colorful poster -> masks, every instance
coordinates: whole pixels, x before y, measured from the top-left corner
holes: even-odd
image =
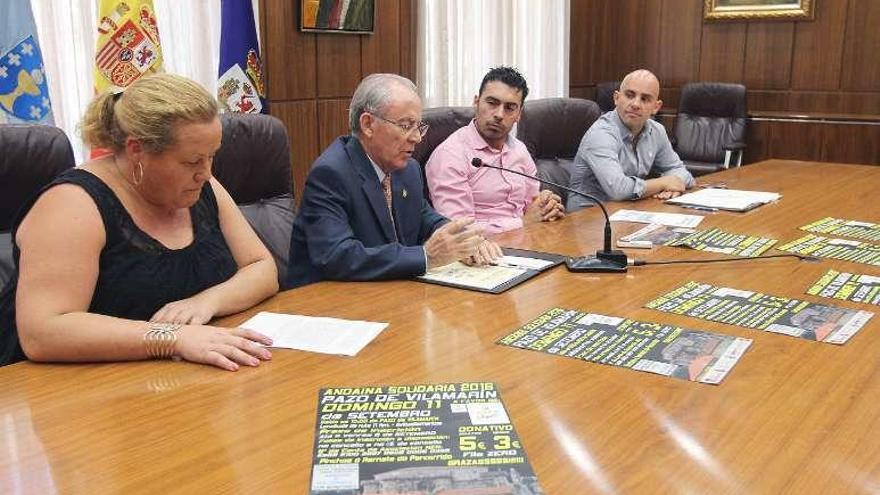
[[[673,245],[677,241],[696,232],[693,228],[672,227],[660,224],[650,224],[628,235],[621,237],[617,242],[618,247],[640,248],[649,249],[655,246],[666,245]]]
[[[822,219],[800,227],[801,230],[828,235],[853,238],[876,242],[880,240],[880,224],[850,220],[839,219],[827,217]]]
[[[738,361],[750,344],[751,340],[702,331],[689,330],[675,326],[583,312],[570,309],[554,308],[545,312],[532,321],[499,340],[498,344],[632,369],[704,383],[719,384]]]
[[[348,388],[324,388],[319,393],[317,419],[310,493],[314,495],[389,494],[444,494],[467,495],[502,494],[538,495],[543,493],[500,396],[497,384],[490,382],[468,382]]]
[[[829,270],[806,291],[807,294],[867,304],[880,305],[880,277],[864,274],[856,274]]]
[[[843,344],[863,327],[874,314],[870,312],[854,310],[743,290],[721,287],[690,281],[682,286],[647,303],[645,307],[668,313],[679,314],[743,327],[788,335],[805,339],[836,344]]]
[[[717,228],[712,228],[707,230],[699,231],[670,243],[667,245],[681,247],[685,247],[697,250],[720,253],[744,257],[755,257],[759,256],[775,244],[778,240],[739,234],[729,233]]]
[[[801,238],[778,247],[777,249],[798,254],[843,260],[875,266],[880,266],[880,245],[846,239],[830,238],[809,234]]]

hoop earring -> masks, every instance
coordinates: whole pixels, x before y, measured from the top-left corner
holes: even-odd
[[[144,174],[144,168],[142,162],[138,161],[135,168],[133,172],[133,184],[137,186],[142,182]]]

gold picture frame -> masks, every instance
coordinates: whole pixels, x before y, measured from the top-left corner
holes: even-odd
[[[813,20],[816,0],[705,0],[704,19],[709,20]]]

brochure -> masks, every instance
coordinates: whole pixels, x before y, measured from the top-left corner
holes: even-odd
[[[805,339],[835,344],[844,344],[863,327],[874,314],[867,311],[860,311],[750,291],[716,286],[691,281],[647,303],[645,307],[668,313],[679,314],[743,327],[788,335]]]
[[[837,219],[831,217],[827,217],[799,228],[802,230],[822,234],[860,239],[875,242],[880,241],[880,224],[850,220]]]
[[[573,358],[591,362],[623,367],[702,383],[719,384],[738,361],[752,341],[747,339],[652,322],[647,322],[562,308],[553,308],[499,340],[498,344]]]
[[[876,266],[880,266],[880,245],[846,239],[830,238],[809,234],[803,237],[777,247],[780,250],[805,255],[836,259]]]
[[[504,494],[539,495],[543,492],[494,382],[452,383],[324,388],[319,391],[310,495],[389,494],[457,494],[461,495]]]
[[[864,274],[856,274],[836,271],[832,269],[825,274],[806,291],[807,294],[867,304],[880,305],[880,277]]]
[[[655,246],[664,245],[672,245],[680,239],[696,232],[694,229],[689,228],[671,227],[659,224],[650,224],[634,232],[620,238],[617,242],[618,247],[640,248],[649,249]]]
[[[778,240],[742,234],[730,233],[717,228],[713,228],[702,231],[698,231],[690,235],[680,238],[668,243],[671,246],[685,247],[696,250],[720,253],[737,256],[748,257],[758,257],[773,246]]]

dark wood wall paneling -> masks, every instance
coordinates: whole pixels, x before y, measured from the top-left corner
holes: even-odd
[[[348,132],[348,108],[351,96],[358,82],[366,75],[378,72],[397,73],[413,79],[415,73],[415,0],[378,0],[374,33],[370,35],[307,33],[299,31],[299,1],[285,0],[261,0],[262,50],[266,68],[267,92],[271,114],[282,120],[287,126],[291,141],[293,178],[297,200],[301,197],[302,188],[311,163],[336,137]]]
[[[875,125],[880,108],[880,3],[875,0],[816,0],[815,20],[811,21],[755,21],[709,22],[703,20],[703,2],[690,0],[619,0],[612,2],[601,0],[571,0],[570,95],[593,99],[597,82],[618,80],[632,69],[645,67],[655,72],[661,80],[664,106],[677,107],[681,85],[694,81],[717,81],[741,83],[747,85],[750,111],[781,116],[796,114],[812,115],[819,118],[799,122],[753,121],[749,131],[747,161],[757,161],[768,157],[880,164],[880,125]]]

